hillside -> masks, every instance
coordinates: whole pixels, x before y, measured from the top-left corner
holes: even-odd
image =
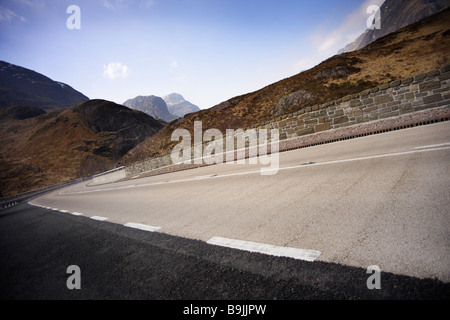
[[[361,49],[374,41],[399,29],[405,27],[437,12],[450,5],[450,0],[386,0],[382,5],[380,9],[381,13],[381,29],[367,30],[354,41],[346,46],[341,52],[349,52]]]
[[[269,120],[277,116],[297,111],[306,107],[338,99],[350,94],[357,93],[384,83],[422,73],[450,63],[450,23],[450,9],[448,8],[440,12],[379,39],[361,50],[334,56],[311,69],[263,88],[257,91],[233,98],[209,109],[190,114],[167,125],[158,133],[133,149],[125,156],[123,163],[127,164],[164,153],[170,152],[177,142],[171,142],[171,133],[178,128],[186,128],[192,133],[194,121],[202,121],[203,129],[216,128],[223,132],[227,129],[246,128]]]
[[[2,61],[0,61],[0,108],[16,105],[21,105],[38,107],[44,109],[48,109],[62,107],[69,107],[77,103],[89,100],[88,98],[65,83],[57,82],[41,74],[31,70]]]
[[[87,176],[113,168],[125,153],[148,137],[154,135],[165,124],[143,113],[104,100],[91,100],[66,109],[53,110],[46,113],[41,109],[33,107],[11,107],[0,110],[0,178],[1,182],[0,193],[3,196],[38,188],[81,177]]]

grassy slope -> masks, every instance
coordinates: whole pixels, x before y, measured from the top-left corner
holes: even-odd
[[[81,124],[76,113],[69,109],[60,113],[56,112],[24,120],[18,120],[11,118],[1,120],[0,133],[1,137],[0,152],[0,191],[3,195],[12,194],[42,187],[80,177],[92,170],[98,170],[105,169],[112,165],[112,161],[98,156],[92,155],[82,150],[86,145],[85,141],[91,141],[92,147],[101,143],[101,137],[96,135]]]

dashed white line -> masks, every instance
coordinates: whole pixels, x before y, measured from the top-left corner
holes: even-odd
[[[286,257],[313,262],[320,256],[321,252],[314,250],[308,250],[289,247],[284,247],[239,240],[223,238],[219,237],[214,237],[207,241],[208,244],[216,245],[230,248],[259,253],[276,256]]]
[[[321,255],[321,251],[301,249],[290,247],[284,247],[247,241],[218,237],[214,237],[207,241],[208,244],[242,250],[250,252],[282,257],[287,257],[312,262],[316,260]],[[127,227],[151,232],[155,232],[161,229],[161,227],[152,226],[138,223],[129,222],[123,225]],[[71,212],[64,210],[42,206],[29,203],[34,206],[46,208],[64,213],[69,213],[76,216],[80,216],[84,214],[77,212]],[[105,221],[109,218],[98,216],[91,216],[90,219],[101,221]]]
[[[94,220],[103,221],[108,220],[108,218],[99,216],[91,216],[90,218]]]
[[[157,231],[162,228],[160,227],[151,226],[143,224],[133,223],[129,222],[131,223],[126,223],[124,226],[141,230],[153,232]]]

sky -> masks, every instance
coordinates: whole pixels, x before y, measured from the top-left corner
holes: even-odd
[[[255,91],[273,83],[311,68],[335,54],[366,30],[368,17],[367,8],[371,5],[381,6],[384,0],[159,0],[0,0],[0,59],[38,72],[54,80],[68,84],[91,99],[104,99],[121,104],[125,101],[140,95],[164,96],[174,92],[182,94],[184,98],[205,110],[233,97]]]

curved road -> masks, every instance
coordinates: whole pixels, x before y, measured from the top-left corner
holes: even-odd
[[[261,175],[258,165],[223,164],[146,178],[136,177],[127,181],[95,186],[92,182],[75,185],[32,201],[32,205],[67,216],[74,220],[90,218],[91,222],[144,229],[146,234],[180,237],[183,241],[200,240],[196,242],[214,250],[228,250],[221,246],[230,243],[263,250],[275,249],[279,252],[312,253],[312,262],[297,262],[312,265],[328,264],[365,271],[369,266],[377,265],[383,273],[420,279],[434,279],[448,284],[450,280],[450,166],[450,122],[413,128],[281,153],[279,172],[270,176]],[[264,273],[264,267],[249,264],[245,272]],[[339,283],[335,275],[328,275]]]

